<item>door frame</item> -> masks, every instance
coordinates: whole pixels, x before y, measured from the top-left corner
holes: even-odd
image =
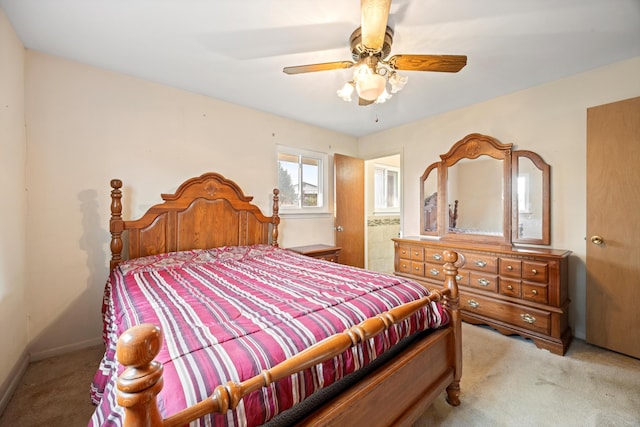
[[[404,160],[403,149],[399,148],[398,150],[394,150],[379,152],[363,157],[365,164],[365,186],[364,190],[365,196],[365,216],[363,220],[365,231],[364,235],[365,261],[365,268],[368,268],[369,242],[367,230],[367,220],[369,212],[367,207],[373,194],[373,189],[368,188],[368,181],[366,178],[366,168],[368,163],[384,157],[399,156],[400,193],[400,205],[399,209],[400,227],[400,235],[403,235],[404,213],[404,203],[405,199],[404,195],[405,185]]]

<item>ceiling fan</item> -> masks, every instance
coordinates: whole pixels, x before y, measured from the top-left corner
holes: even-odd
[[[344,87],[338,91],[338,95],[346,101],[351,101],[351,96],[355,90],[359,99],[359,105],[366,105],[383,102],[390,98],[392,93],[396,93],[403,88],[407,81],[407,77],[397,74],[396,70],[415,71],[458,72],[466,65],[467,57],[462,55],[426,55],[406,54],[394,55],[386,59],[390,52],[393,39],[393,30],[387,25],[390,11],[391,0],[361,0],[361,26],[350,35],[350,44],[353,60],[285,67],[282,71],[287,74],[295,74],[340,69],[355,68],[353,80],[346,83]],[[387,81],[390,85],[390,94],[386,89]]]

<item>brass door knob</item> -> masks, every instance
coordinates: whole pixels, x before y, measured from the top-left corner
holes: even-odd
[[[602,245],[604,242],[603,238],[600,236],[595,235],[590,238],[590,239],[592,243],[598,245]]]

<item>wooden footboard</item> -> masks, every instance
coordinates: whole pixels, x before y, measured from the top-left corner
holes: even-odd
[[[445,256],[445,283],[443,289],[432,291],[431,296],[396,307],[326,339],[254,377],[239,383],[231,382],[218,386],[209,398],[165,419],[161,416],[155,399],[162,387],[162,365],[154,360],[162,345],[162,333],[159,327],[147,323],[127,330],[120,338],[117,345],[117,359],[127,368],[117,380],[117,401],[125,410],[125,427],[149,426],[180,426],[213,412],[223,413],[236,407],[243,397],[256,390],[337,356],[349,348],[373,337],[406,318],[432,301],[443,301],[451,319],[448,326],[418,340],[393,359],[314,412],[303,425],[363,425],[366,419],[366,425],[410,425],[431,402],[446,388],[451,405],[459,405],[461,366],[461,331],[457,285],[455,280],[457,253],[446,251]]]

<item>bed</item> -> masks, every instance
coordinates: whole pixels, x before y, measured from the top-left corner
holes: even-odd
[[[442,289],[429,291],[408,279],[359,269],[301,255],[278,246],[278,189],[273,191],[273,214],[267,217],[234,182],[216,173],[207,173],[181,183],[174,194],[162,194],[163,202],[150,208],[139,220],[122,220],[122,181],[111,180],[111,270],[103,302],[105,355],[93,381],[91,393],[96,409],[89,425],[138,426],[223,425],[411,425],[430,403],[446,390],[449,404],[460,404],[461,334],[454,252],[445,252],[445,281]]]

